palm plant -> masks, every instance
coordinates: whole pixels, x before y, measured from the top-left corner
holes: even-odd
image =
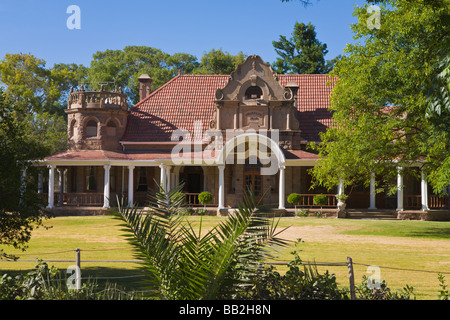
[[[277,232],[277,221],[259,215],[257,208],[259,204],[251,193],[245,196],[243,203],[235,212],[212,228],[202,233],[202,221],[197,231],[184,215],[177,214],[184,207],[184,197],[178,196],[183,186],[179,185],[171,190],[160,188],[159,192],[151,196],[147,209],[140,210],[136,207],[125,207],[119,204],[116,212],[126,224],[134,236],[136,244],[146,262],[145,268],[149,276],[146,280],[155,298],[174,300],[189,299],[187,300],[230,298],[256,275],[262,259],[266,258],[270,255],[269,246],[287,244],[277,235],[285,229]]]

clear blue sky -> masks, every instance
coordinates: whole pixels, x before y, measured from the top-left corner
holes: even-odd
[[[110,49],[120,49],[130,45],[150,46],[171,54],[178,52],[190,53],[200,59],[204,52],[217,48],[235,54],[241,51],[249,55],[254,54],[260,55],[266,62],[274,62],[277,56],[272,44],[281,35],[290,36],[296,21],[305,23],[310,22],[315,25],[318,39],[328,45],[329,52],[326,58],[330,59],[342,53],[347,43],[352,42],[352,33],[349,25],[357,21],[353,16],[354,6],[361,6],[365,4],[365,0],[313,0],[313,4],[305,8],[299,1],[284,3],[279,0],[174,0],[170,1],[136,0],[121,1],[111,0],[0,0],[0,59],[7,53],[30,53],[47,62],[47,67],[51,67],[54,63],[75,63],[89,66],[93,53]],[[70,15],[66,13],[67,7],[73,4],[81,8],[81,30],[69,30],[65,24]]]

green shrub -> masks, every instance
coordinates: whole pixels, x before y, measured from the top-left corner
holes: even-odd
[[[288,265],[288,270],[283,275],[277,271],[274,266],[270,266],[263,268],[258,276],[253,278],[253,286],[245,287],[236,298],[240,299],[263,300],[349,300],[351,295],[348,287],[339,288],[337,283],[335,274],[331,273],[327,270],[323,273],[319,273],[316,265],[303,265],[303,264],[298,254],[298,250],[293,251],[294,259]],[[364,274],[361,284],[355,286],[356,299],[361,300],[404,300],[415,299],[413,288],[407,285],[402,289],[395,291],[389,289],[385,281],[380,281],[380,288],[370,288],[367,284],[367,278]],[[301,239],[296,244],[296,247],[302,242]]]
[[[178,212],[179,215],[184,216],[189,216],[195,213],[197,211],[194,208],[190,207],[185,207],[181,208]]]
[[[253,278],[253,286],[249,287],[241,292],[240,299],[263,300],[338,300],[349,299],[349,295],[346,289],[340,289],[337,284],[335,274],[330,274],[327,270],[324,274],[320,274],[315,266],[307,266],[303,265],[301,260],[295,251],[295,259],[288,264],[289,270],[282,274],[277,271],[274,266],[267,267],[261,271],[258,277]]]
[[[371,288],[367,285],[368,279],[366,275],[363,275],[362,282],[361,284],[356,286],[357,299],[364,300],[406,300],[415,299],[415,295],[413,291],[413,287],[407,285],[403,288],[396,291],[389,289],[385,280],[382,280],[380,283],[379,288]]]
[[[446,285],[445,277],[442,275],[444,274],[439,273],[438,276],[439,284],[441,288],[441,289],[438,296],[439,300],[449,300],[450,294],[450,290],[447,289],[448,285],[447,283]]]
[[[316,195],[315,195],[313,200],[315,205],[320,206],[326,205],[328,202],[327,196],[323,194],[318,194]]]
[[[200,203],[204,205],[211,203],[213,199],[213,197],[211,193],[207,191],[203,191],[205,192],[200,193],[198,197]]]
[[[207,210],[206,208],[197,208],[199,209],[195,209],[195,214],[200,215],[206,215],[208,211]]]
[[[306,217],[309,216],[310,212],[308,209],[301,209],[297,211],[296,211],[295,215],[298,216]]]
[[[287,201],[288,203],[293,204],[294,204],[295,208],[295,210],[297,209],[297,205],[301,205],[300,204],[302,200],[302,196],[300,194],[294,193],[292,193],[288,196]]]
[[[118,288],[116,284],[106,284],[104,288],[99,288],[98,284],[90,279],[84,282],[80,290],[69,289],[67,285],[67,280],[55,266],[49,267],[46,262],[38,261],[35,269],[27,273],[13,277],[6,274],[0,277],[0,300],[115,300],[134,299],[138,296],[134,293],[127,293]]]
[[[313,200],[314,204],[321,207],[321,212],[323,211],[322,207],[328,203],[328,199],[326,195],[322,194],[318,194],[314,196]]]

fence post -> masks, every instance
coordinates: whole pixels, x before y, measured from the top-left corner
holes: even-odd
[[[81,289],[81,266],[80,251],[81,251],[78,247],[76,250],[76,268],[77,266],[76,273],[76,288],[77,290]]]
[[[354,277],[354,273],[352,259],[351,257],[347,257],[347,263],[349,276],[350,290],[351,300],[356,300],[355,292]]]

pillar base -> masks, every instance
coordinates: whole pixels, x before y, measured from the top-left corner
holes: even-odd
[[[229,210],[225,208],[218,208],[217,211],[217,216],[224,217],[224,216],[228,216],[229,212]]]

